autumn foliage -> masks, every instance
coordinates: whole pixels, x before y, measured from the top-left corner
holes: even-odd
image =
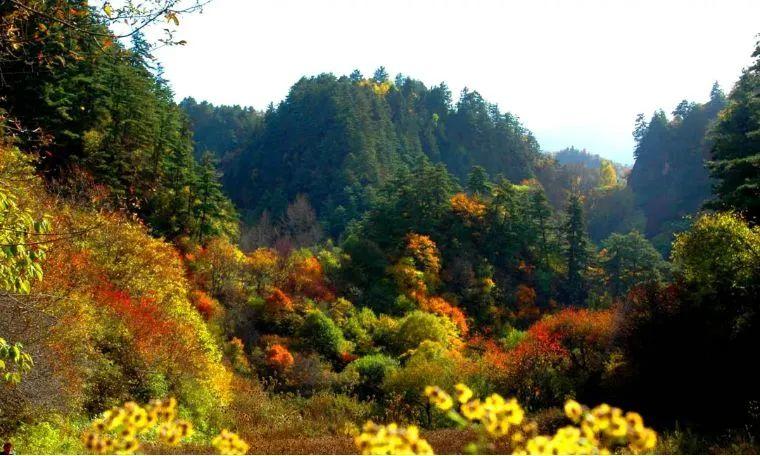
[[[435,296],[430,298],[422,299],[420,308],[425,311],[437,314],[448,318],[455,324],[462,334],[466,334],[468,331],[468,327],[465,314],[459,308],[452,305],[444,299],[440,297]]]
[[[269,365],[277,369],[285,369],[291,366],[294,362],[294,357],[287,348],[279,344],[274,344],[267,349],[266,354],[266,359]]]
[[[465,223],[469,225],[473,225],[483,218],[486,212],[486,205],[481,202],[477,197],[471,196],[464,193],[458,193],[451,197],[450,201],[453,212],[465,220]]]
[[[193,290],[191,294],[191,300],[196,309],[203,316],[206,321],[210,320],[220,312],[219,304],[205,292],[201,290]]]

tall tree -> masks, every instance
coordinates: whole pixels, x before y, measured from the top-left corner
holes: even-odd
[[[716,181],[714,188],[716,198],[709,203],[710,207],[735,210],[743,213],[752,224],[760,223],[760,42],[752,55],[757,58],[753,65],[744,72],[729,96],[728,105],[721,115],[711,134],[713,142],[712,153],[712,160],[709,164],[711,175]]]
[[[492,184],[489,180],[488,172],[481,166],[473,166],[468,176],[467,183],[467,187],[473,194],[485,196],[484,195],[489,195]]]
[[[584,305],[587,296],[588,290],[586,274],[590,259],[589,250],[589,242],[586,232],[582,201],[580,195],[573,194],[569,197],[566,209],[566,220],[563,226],[564,247],[567,271],[567,278],[565,286],[565,293],[568,305]]]
[[[627,234],[613,234],[602,242],[601,262],[607,276],[607,281],[611,295],[616,298],[622,297],[631,287],[637,284],[660,279],[665,264],[661,256],[647,240],[638,231],[633,231]]]

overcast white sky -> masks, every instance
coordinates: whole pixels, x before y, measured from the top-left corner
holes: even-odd
[[[432,85],[445,80],[457,98],[463,86],[479,91],[486,99],[519,116],[525,126],[535,133],[543,149],[551,151],[574,145],[627,164],[632,162],[632,131],[635,114],[661,108],[670,112],[680,100],[705,101],[713,81],[717,81],[728,91],[749,62],[760,27],[760,0],[619,1],[529,0],[519,1],[449,0],[214,0],[201,15],[184,17],[179,32],[189,45],[160,50],[158,54],[178,99],[190,96],[217,104],[241,104],[263,109],[271,102],[278,103],[301,76],[329,72],[348,75],[355,67],[367,75],[383,64],[392,76],[400,72]]]

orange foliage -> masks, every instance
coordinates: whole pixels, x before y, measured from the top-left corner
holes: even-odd
[[[191,301],[200,314],[208,321],[219,313],[220,309],[217,301],[201,290],[194,290],[191,294]]]
[[[294,362],[294,358],[287,348],[280,344],[276,344],[267,348],[266,353],[266,359],[268,364],[273,367],[279,369],[285,369],[291,366]]]
[[[607,345],[611,343],[614,329],[614,320],[615,312],[611,309],[598,311],[583,309],[568,308],[547,317],[532,326],[531,331],[541,328],[558,338],[564,345],[593,344]]]
[[[573,357],[574,361],[582,364],[582,367],[589,366],[593,360],[589,358],[603,352],[611,345],[614,328],[614,310],[595,311],[584,309],[564,309],[558,313],[548,316],[537,322],[528,329],[527,336],[509,354],[511,371],[517,375],[529,369],[534,369],[547,363],[554,365],[563,364],[567,366],[570,362],[570,353],[579,348],[580,355]]]
[[[271,294],[266,299],[266,303],[265,310],[269,313],[277,314],[287,312],[293,312],[295,309],[292,299],[280,289],[275,288]]]
[[[502,370],[506,369],[509,361],[509,353],[504,350],[500,344],[493,339],[479,335],[471,337],[468,341],[468,345],[482,352],[482,359],[487,366]]]
[[[486,206],[476,197],[471,197],[464,193],[458,193],[451,197],[450,201],[453,212],[464,218],[466,224],[470,224],[477,220],[482,219],[486,211]]]
[[[407,235],[407,250],[414,259],[417,262],[423,266],[425,272],[436,274],[439,272],[441,267],[439,253],[435,243],[429,236],[412,233]]]
[[[540,311],[535,304],[537,295],[535,289],[523,284],[519,284],[515,292],[515,297],[517,306],[517,310],[515,314],[516,318],[526,320],[536,320],[540,315]]]
[[[468,327],[465,315],[461,309],[450,304],[444,299],[440,297],[432,297],[421,300],[421,307],[422,310],[444,316],[450,319],[458,328],[462,334],[466,334],[468,331]]]
[[[358,355],[352,354],[348,352],[342,352],[340,355],[341,360],[346,363],[349,363],[359,358]]]
[[[326,282],[324,276],[322,267],[318,259],[312,255],[295,262],[287,280],[288,289],[301,294],[312,299],[324,301],[332,301],[336,298],[333,292]]]
[[[523,260],[520,260],[518,266],[518,270],[524,272],[530,276],[533,272],[535,268],[536,267],[527,263]]]

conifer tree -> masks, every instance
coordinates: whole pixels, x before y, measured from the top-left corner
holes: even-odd
[[[565,243],[565,254],[567,269],[567,278],[565,289],[567,303],[571,305],[583,305],[587,295],[586,271],[589,265],[589,241],[586,233],[582,202],[579,194],[572,194],[568,200],[566,211],[566,220],[563,226],[563,235]]]
[[[716,180],[713,190],[716,196],[708,205],[713,208],[730,209],[743,213],[752,225],[760,222],[760,45],[759,42],[752,56],[758,58],[752,67],[745,71],[729,96],[728,105],[722,113],[712,132],[713,145],[712,150],[712,161],[708,164],[712,178]]]

